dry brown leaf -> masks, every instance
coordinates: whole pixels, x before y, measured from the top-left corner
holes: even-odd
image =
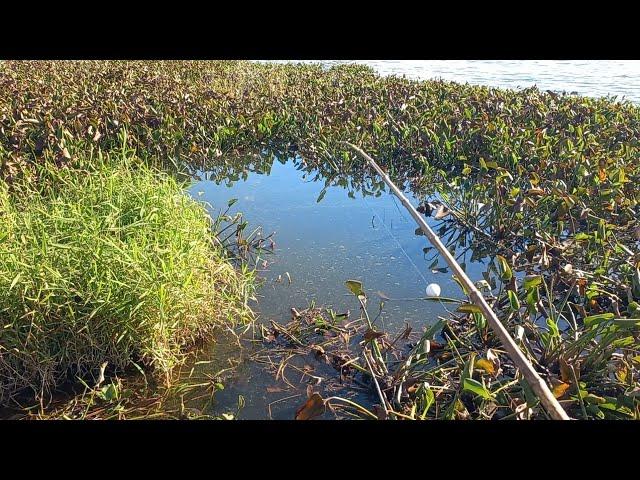
[[[563,357],[560,357],[559,362],[561,376],[561,380],[566,383],[570,384],[574,382],[574,376],[573,378],[572,368],[566,361]],[[578,372],[576,370],[576,376],[578,376]]]
[[[321,415],[325,412],[325,403],[321,396],[317,393],[313,393],[308,399],[303,406],[299,408],[296,412],[295,416],[295,420],[308,420],[312,419]]]
[[[555,398],[558,399],[563,397],[566,393],[570,386],[570,384],[562,382],[560,382],[553,388],[552,392]]]
[[[475,360],[475,368],[479,368],[492,375],[495,374],[496,370],[493,363],[486,359],[482,358]]]
[[[384,332],[378,332],[371,329],[369,329],[364,333],[364,338],[365,342],[368,342],[374,339],[384,336]]]
[[[437,220],[444,218],[450,214],[450,211],[445,209],[444,205],[441,204],[438,208],[435,214],[434,218]]]

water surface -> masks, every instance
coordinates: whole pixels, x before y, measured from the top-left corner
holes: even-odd
[[[358,314],[358,303],[343,286],[346,279],[360,279],[369,295],[371,310],[377,311],[378,291],[393,300],[386,302],[379,322],[382,329],[397,331],[407,322],[418,330],[426,327],[446,313],[443,304],[422,301],[427,283],[441,284],[443,296],[460,297],[459,289],[448,273],[433,273],[430,259],[425,258],[426,238],[415,234],[416,224],[395,198],[389,193],[365,197],[357,193],[352,199],[343,187],[329,187],[322,201],[317,201],[325,185],[323,181],[310,181],[310,175],[298,170],[293,161],[283,162],[275,161],[268,174],[250,173],[244,181],[218,183],[211,181],[200,181],[191,188],[192,195],[213,205],[213,215],[232,198],[238,199],[232,210],[242,212],[251,226],[261,226],[266,234],[275,232],[276,252],[267,258],[268,266],[261,274],[265,282],[258,292],[258,303],[255,307],[261,322],[277,321],[284,324],[289,320],[291,306],[301,310],[312,302],[342,312],[350,309],[352,317]],[[403,75],[415,79],[440,78],[459,82],[517,89],[531,87],[591,96],[615,96],[636,102],[640,102],[640,61],[356,61],[370,66],[383,75]],[[223,391],[216,394],[215,414],[232,409],[241,394],[246,402],[239,418],[262,419],[291,419],[305,397],[305,383],[296,391],[287,390],[259,365],[245,361]],[[467,261],[467,272],[473,281],[482,280],[483,265]],[[214,345],[208,354],[226,356],[228,351]],[[324,61],[327,67],[345,61]],[[207,374],[208,365],[201,373]]]
[[[385,191],[377,197],[357,193],[350,199],[347,190],[339,186],[329,187],[319,203],[318,198],[325,185],[323,181],[309,181],[310,175],[296,169],[293,161],[283,162],[275,161],[269,174],[251,173],[245,181],[229,182],[199,181],[190,189],[194,197],[209,202],[214,215],[232,198],[238,198],[231,210],[241,212],[251,226],[261,225],[265,234],[275,232],[275,254],[264,257],[269,263],[267,270],[261,273],[265,283],[258,292],[258,304],[254,307],[261,322],[276,321],[283,324],[291,319],[291,308],[304,309],[313,301],[319,306],[330,307],[340,314],[350,309],[352,318],[358,318],[358,302],[344,286],[345,279],[361,280],[369,296],[370,312],[377,313],[380,298],[375,292],[381,292],[388,297],[379,320],[379,327],[395,333],[407,322],[419,331],[434,323],[440,315],[446,314],[443,304],[421,300],[429,283],[440,283],[443,296],[460,298],[461,292],[449,273],[433,273],[430,267],[432,254],[426,257],[423,248],[428,246],[427,238],[415,234],[416,224],[394,196]],[[269,403],[292,394],[304,392],[306,384],[300,385],[300,391],[268,392],[277,382],[259,366],[245,363],[234,379],[227,383],[224,391],[217,393],[217,408],[227,407],[236,401],[239,394],[244,396],[247,405],[241,412],[241,418],[267,419]],[[292,419],[297,406],[302,403],[298,401],[276,403],[271,409],[272,418]],[[482,280],[482,264],[468,262],[467,272],[473,280]],[[446,266],[441,260],[439,267]]]
[[[528,88],[535,85],[542,90],[552,90],[558,92],[574,92],[581,95],[596,97],[612,96],[640,103],[640,61],[636,60],[615,61],[611,60],[382,60],[363,60],[344,61],[327,60],[319,62],[327,66],[348,63],[355,63],[368,65],[382,75],[397,75],[419,80],[440,79],[472,84],[514,89]]]

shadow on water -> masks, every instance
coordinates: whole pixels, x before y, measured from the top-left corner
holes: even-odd
[[[262,284],[258,291],[258,302],[253,307],[261,324],[268,324],[271,320],[285,324],[291,317],[291,308],[302,309],[314,304],[342,312],[350,311],[353,318],[357,317],[359,309],[357,301],[344,287],[345,279],[362,280],[377,313],[383,300],[377,322],[380,329],[397,332],[407,323],[417,331],[421,331],[436,322],[439,315],[446,315],[445,303],[422,301],[428,283],[439,283],[444,297],[460,297],[460,290],[442,260],[438,260],[425,237],[416,234],[416,225],[399,201],[385,189],[381,181],[370,176],[366,168],[336,176],[329,167],[323,173],[308,165],[298,156],[282,159],[265,155],[233,160],[214,170],[198,173],[199,180],[190,187],[191,196],[209,204],[210,213],[215,216],[233,198],[237,199],[230,213],[241,212],[249,225],[260,226],[265,234],[274,233],[274,253],[258,258],[257,264]],[[234,410],[240,395],[245,403],[238,418],[253,419],[293,419],[296,409],[306,398],[307,377],[295,391],[266,371],[264,366],[246,360],[261,341],[244,341],[248,351],[241,354],[242,361],[232,377],[225,381],[225,388],[215,394],[214,413]],[[222,369],[231,352],[215,344],[198,358],[190,380],[210,374],[212,368]],[[466,252],[460,258],[472,280],[482,280],[486,265],[470,259],[472,253]],[[291,372],[289,380],[294,384],[302,375]],[[441,222],[430,218],[431,225],[439,228]],[[411,201],[417,205],[418,199],[410,194]]]

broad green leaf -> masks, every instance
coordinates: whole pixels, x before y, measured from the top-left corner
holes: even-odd
[[[591,327],[600,323],[611,320],[616,316],[612,313],[605,313],[601,314],[589,316],[584,319],[584,323],[586,327]]]
[[[580,232],[581,233],[577,233],[574,238],[577,241],[583,241],[592,238],[592,235]]]
[[[430,388],[425,385],[424,390],[423,400],[424,402],[424,407],[422,415],[424,417],[432,405],[434,404],[435,400],[435,396],[433,392]]]
[[[347,280],[345,283],[346,287],[356,296],[359,296],[364,295],[364,291],[362,287],[362,282],[354,280]]]
[[[524,278],[523,286],[525,290],[530,290],[535,287],[541,284],[542,282],[542,277],[539,275],[529,275]]]
[[[501,279],[504,281],[509,281],[513,276],[512,271],[505,257],[501,256],[502,255],[497,255],[496,257],[498,261]]]
[[[472,352],[469,357],[469,358],[466,363],[460,378],[464,384],[465,379],[472,378],[474,372],[475,360],[477,353],[473,352]]]
[[[456,275],[452,275],[453,280],[459,285],[465,295],[468,295],[469,293],[469,292],[465,286],[461,281]]]
[[[471,378],[466,378],[463,382],[463,388],[465,391],[469,391],[474,393],[480,396],[484,399],[492,399],[493,397],[490,391],[481,383]]]

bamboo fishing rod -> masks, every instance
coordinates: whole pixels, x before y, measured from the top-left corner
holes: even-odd
[[[432,230],[420,214],[409,201],[400,189],[395,185],[387,174],[379,167],[375,161],[360,148],[348,142],[342,142],[354,150],[366,160],[376,171],[409,212],[430,242],[445,259],[451,269],[469,292],[469,296],[472,302],[479,307],[489,324],[500,340],[510,358],[519,369],[549,415],[556,420],[567,420],[571,419],[554,396],[547,385],[534,368],[496,315],[483,296],[436,234]]]

